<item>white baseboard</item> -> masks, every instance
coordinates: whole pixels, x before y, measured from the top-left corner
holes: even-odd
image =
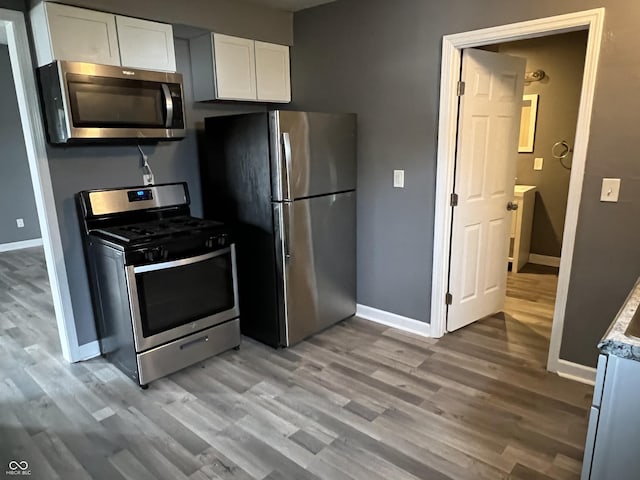
[[[530,253],[529,258],[529,263],[553,267],[559,267],[561,259],[558,257],[549,256]]]
[[[101,352],[100,351],[99,342],[96,340],[86,344],[80,345],[74,353],[74,357],[75,361],[81,361],[90,359],[99,356]]]
[[[559,359],[557,365],[557,374],[562,377],[590,385],[595,385],[596,372],[595,368],[574,363],[563,359]]]
[[[0,252],[6,252],[16,250],[41,246],[44,244],[41,238],[33,239],[22,241],[8,243],[0,244]]]
[[[377,323],[426,337],[431,337],[431,333],[430,324],[406,317],[367,306],[359,304],[357,306],[356,316]]]

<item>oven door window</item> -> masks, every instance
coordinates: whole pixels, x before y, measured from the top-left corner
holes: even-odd
[[[231,309],[235,306],[233,283],[232,257],[230,253],[188,265],[166,268],[135,274],[136,280],[142,327],[144,337],[148,337],[193,321]]]
[[[162,88],[162,84],[137,80],[96,77],[85,75],[67,74],[67,81],[68,91],[74,128],[134,127],[139,128],[161,128],[165,126],[167,113],[165,97]]]

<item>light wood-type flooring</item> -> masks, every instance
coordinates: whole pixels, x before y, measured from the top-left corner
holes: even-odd
[[[539,273],[510,274],[507,314],[491,317],[438,340],[426,339],[355,318],[342,323],[290,349],[278,351],[246,339],[239,352],[232,351],[155,382],[144,392],[101,358],[68,366],[61,357],[41,249],[0,254],[0,476],[12,460],[28,462],[32,479],[178,480],[325,479],[401,480],[406,479],[578,479],[592,388],[546,373],[545,366],[556,277]]]

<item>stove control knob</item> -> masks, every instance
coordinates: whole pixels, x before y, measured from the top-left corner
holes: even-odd
[[[228,234],[221,234],[220,237],[219,242],[221,246],[228,246],[230,243]]]
[[[160,247],[147,248],[149,249],[144,250],[144,254],[145,260],[151,262],[159,260],[167,257],[168,253],[164,248]]]

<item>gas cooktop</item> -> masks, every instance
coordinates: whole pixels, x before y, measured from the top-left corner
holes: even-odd
[[[151,221],[100,228],[92,231],[93,234],[97,234],[120,243],[130,243],[142,240],[151,240],[163,237],[180,237],[180,236],[201,234],[203,231],[208,232],[222,228],[223,224],[219,222],[188,216],[179,216]]]

